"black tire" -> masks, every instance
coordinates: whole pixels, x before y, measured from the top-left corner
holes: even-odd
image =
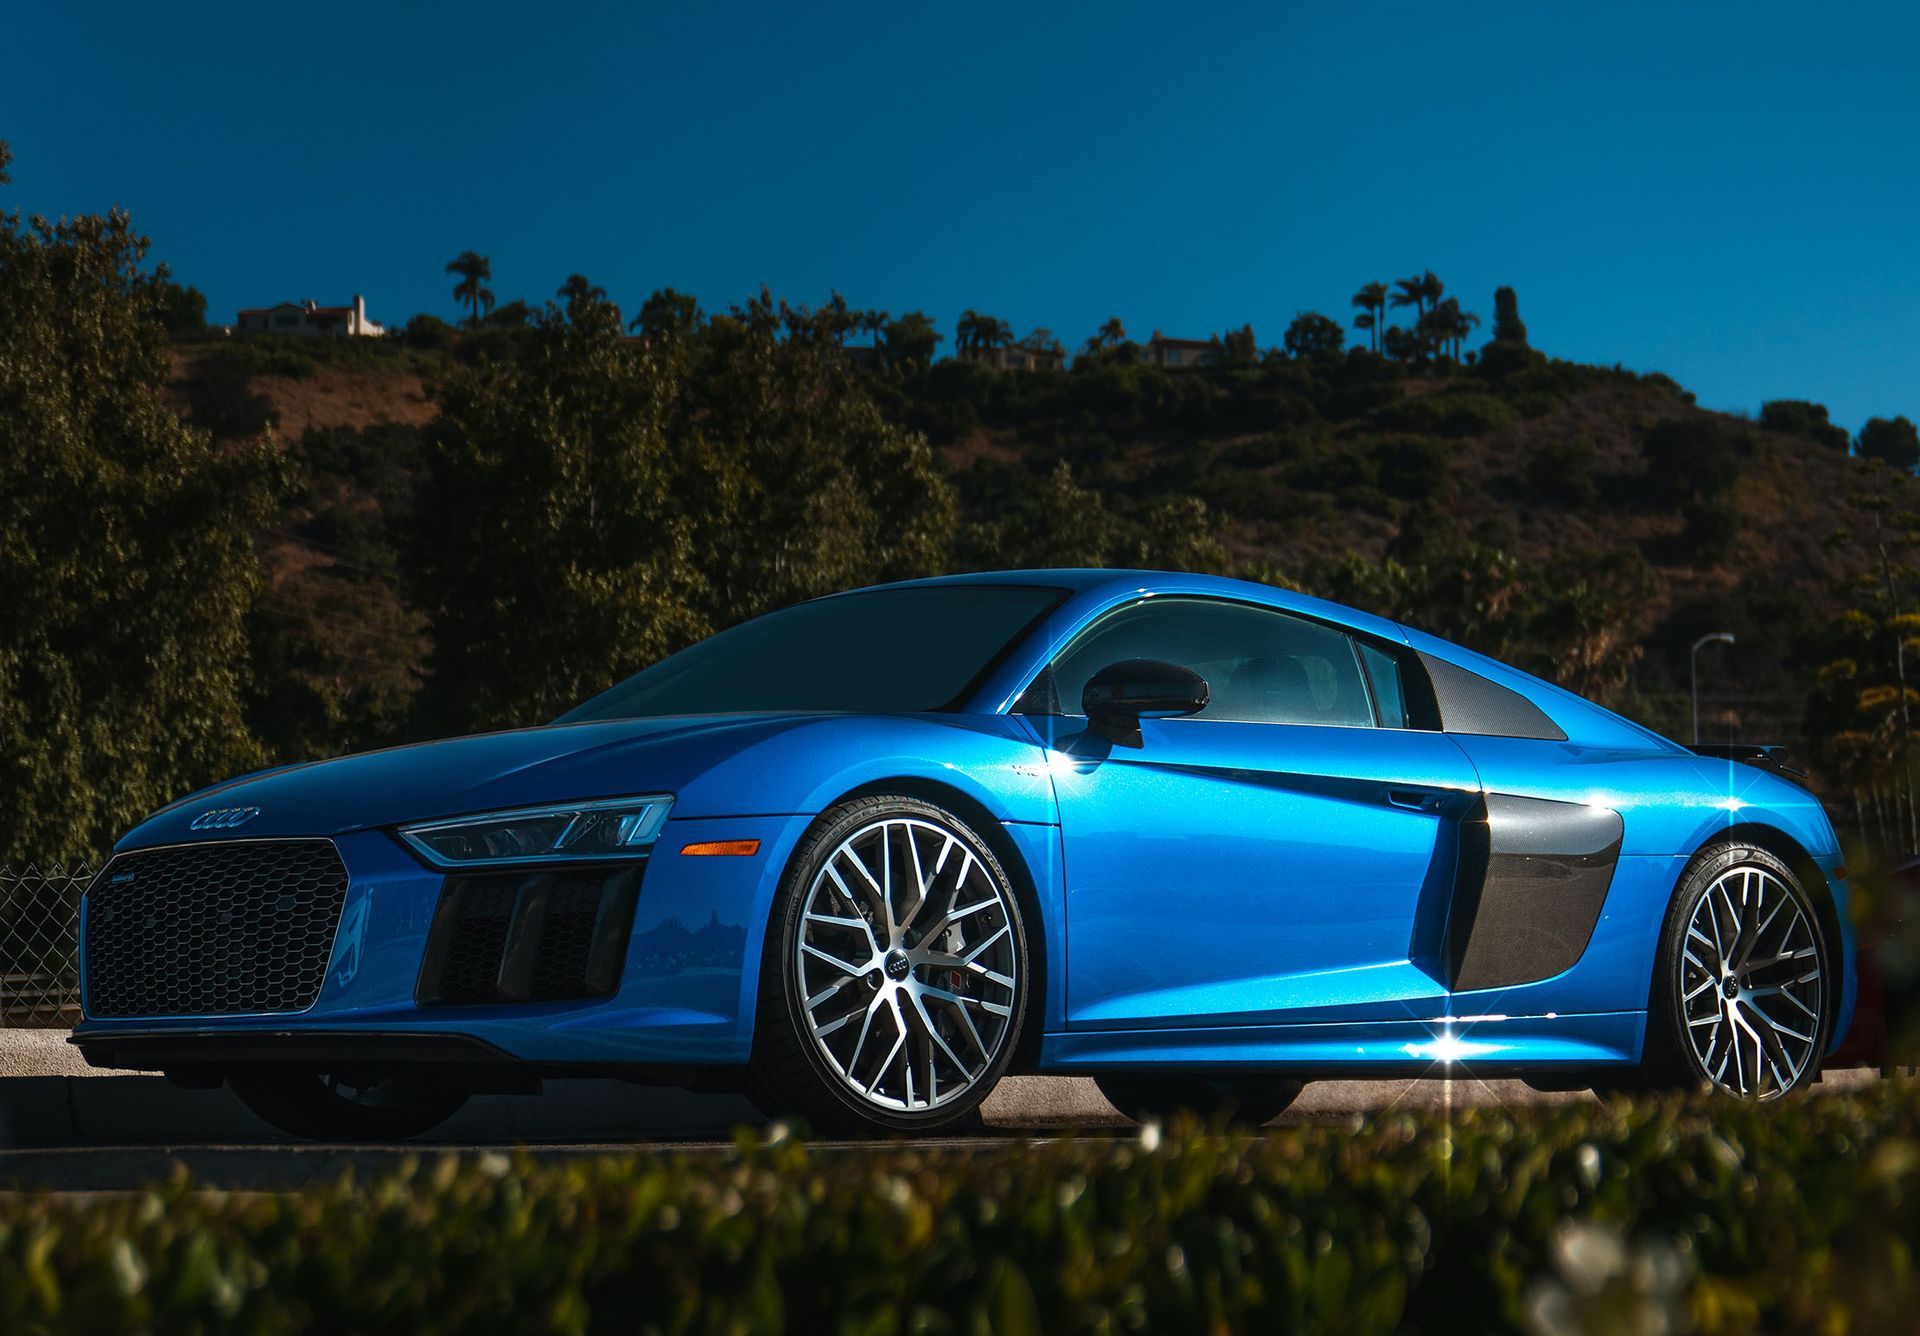
[[[265,1071],[233,1074],[228,1080],[235,1093],[252,1112],[281,1131],[311,1141],[378,1142],[407,1140],[439,1126],[469,1099],[469,1091],[436,1077],[395,1075],[358,1087],[317,1073]]]
[[[1100,1092],[1119,1112],[1136,1122],[1156,1121],[1184,1110],[1206,1121],[1223,1120],[1255,1126],[1264,1125],[1292,1105],[1305,1086],[1301,1079],[1268,1075],[1243,1076],[1145,1072],[1104,1074],[1094,1079]]]
[[[1598,1094],[1709,1088],[1739,1098],[1770,1099],[1801,1090],[1817,1080],[1830,1035],[1834,990],[1833,963],[1817,906],[1794,870],[1770,851],[1738,840],[1711,844],[1696,855],[1683,874],[1663,925],[1650,993],[1646,1041],[1641,1066],[1595,1086]],[[1811,1021],[1809,1050],[1798,1070],[1792,1070],[1792,1055],[1784,1052],[1791,1079],[1782,1084],[1775,1077],[1776,1063],[1745,1093],[1709,1069],[1690,1038],[1686,999],[1716,972],[1689,961],[1690,929],[1703,902],[1729,875],[1753,876],[1755,884],[1782,888],[1804,927],[1804,935],[1792,935],[1792,942],[1818,967],[1818,981],[1805,988],[1809,1003],[1771,1009],[1798,1021],[1804,1005],[1814,1005],[1820,1014]],[[1744,998],[1743,983],[1752,983],[1765,967],[1733,968],[1725,987]],[[1769,983],[1802,966],[1791,961],[1760,981]],[[1757,1038],[1759,1060],[1771,1058],[1771,1051]],[[1710,1023],[1692,1027],[1713,1034]],[[1712,955],[1702,945],[1697,960]],[[1746,1062],[1744,1049],[1736,1064]]]
[[[989,844],[956,814],[930,802],[900,794],[847,800],[822,814],[791,857],[777,895],[762,956],[753,1053],[746,1073],[745,1092],[770,1117],[796,1116],[817,1132],[833,1135],[928,1133],[978,1125],[978,1108],[1004,1073],[1023,1034],[1031,971],[1021,894]],[[1005,938],[1015,964],[1008,1012],[989,1056],[965,1085],[954,1087],[930,1108],[886,1107],[852,1088],[857,1078],[843,1073],[815,1037],[802,995],[799,957],[808,900],[824,882],[826,866],[848,841],[861,839],[878,824],[882,842],[889,838],[885,822],[923,823],[953,838],[969,855],[1004,908]],[[884,991],[899,999],[933,967],[915,965],[900,977],[878,971],[850,977],[848,1001],[858,1010],[860,997],[872,999]],[[902,1038],[916,1038],[922,1052],[934,1052],[924,1029]],[[902,1074],[913,1065],[913,1049],[904,1051]],[[909,1029],[919,1024],[919,1016],[909,1016]]]

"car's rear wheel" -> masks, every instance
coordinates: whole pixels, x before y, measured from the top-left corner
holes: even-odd
[[[1702,1084],[1741,1098],[1770,1101],[1816,1080],[1829,1033],[1830,953],[1814,902],[1791,868],[1767,850],[1734,841],[1708,848],[1689,866],[1668,912],[1657,960],[1642,1083],[1653,1088]]]
[[[441,1124],[467,1102],[468,1090],[438,1077],[408,1074],[343,1076],[308,1072],[236,1072],[228,1081],[239,1098],[259,1117],[280,1130],[305,1139],[329,1141],[392,1141],[413,1138]]]
[[[1138,1123],[1159,1120],[1184,1110],[1206,1120],[1222,1119],[1254,1126],[1264,1125],[1289,1107],[1303,1090],[1304,1082],[1298,1079],[1260,1075],[1249,1076],[1182,1073],[1108,1073],[1094,1078],[1098,1089],[1119,1112]]]
[[[748,1074],[749,1093],[770,1115],[797,1114],[821,1132],[930,1131],[953,1127],[971,1118],[1007,1067],[1022,1029],[1028,990],[1028,948],[1020,896],[990,846],[958,816],[934,804],[901,795],[851,800],[825,813],[795,853],[783,881],[763,958],[754,1055]]]

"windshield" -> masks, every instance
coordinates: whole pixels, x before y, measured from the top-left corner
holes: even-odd
[[[928,712],[954,708],[1026,631],[1065,597],[1063,590],[1030,586],[930,585],[845,594],[793,606],[732,627],[636,674],[562,716],[559,723],[667,715],[761,712]]]

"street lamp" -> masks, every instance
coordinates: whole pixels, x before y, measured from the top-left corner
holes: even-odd
[[[1702,635],[1691,647],[1690,662],[1693,742],[1697,745],[1700,740],[1697,657],[1702,647],[1714,643],[1736,644],[1735,635],[1724,631]]]

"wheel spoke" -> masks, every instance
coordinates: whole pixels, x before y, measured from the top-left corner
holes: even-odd
[[[938,1028],[920,995],[916,993],[909,995],[932,1043],[938,1047],[961,1073],[963,1080],[971,1081],[974,1074],[949,1044]],[[928,1070],[932,1071],[931,1057]]]
[[[810,1013],[827,1000],[834,996],[860,976],[854,975],[844,975],[820,991],[804,1001],[804,1009]]]
[[[910,929],[929,899],[929,886],[923,870],[917,842],[911,827],[906,827],[904,831],[906,848],[910,856],[911,869],[915,899],[912,907],[901,920],[900,928],[903,932]]]
[[[863,964],[854,964],[819,948],[809,942],[802,942],[800,949],[804,954],[820,960],[850,975],[859,976],[868,972],[868,966]]]
[[[861,1029],[852,1053],[846,1064],[845,1070],[850,1080],[854,1078],[854,1073],[860,1057],[871,1031],[874,1017],[883,999],[884,994],[876,994],[865,1011]]]

